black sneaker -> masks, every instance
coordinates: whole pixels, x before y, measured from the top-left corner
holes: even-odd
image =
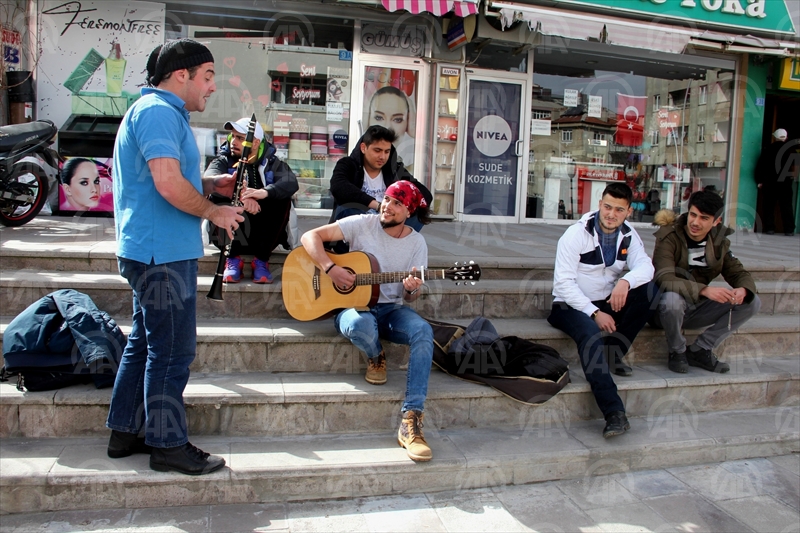
[[[687,373],[689,364],[687,360],[687,356],[685,351],[680,353],[672,352],[669,353],[668,366],[671,371],[678,373]]]
[[[145,439],[133,433],[129,433],[113,430],[112,431],[108,446],[107,453],[110,458],[123,458],[137,453],[150,454],[152,449],[151,447],[145,444]]]
[[[150,467],[154,470],[164,472],[171,470],[188,475],[201,475],[214,472],[225,466],[225,460],[220,457],[212,456],[187,442],[185,445],[171,448],[153,448],[150,460]]]
[[[632,376],[632,368],[623,362],[621,358],[617,355],[615,355],[614,360],[612,364],[612,371],[616,374],[622,376]]]
[[[686,354],[689,366],[699,367],[711,372],[720,373],[727,373],[730,369],[729,364],[719,361],[713,352],[707,349],[690,347],[687,351]]]
[[[626,431],[630,429],[630,424],[624,411],[617,411],[610,413],[605,417],[607,422],[603,432],[603,437],[607,438],[623,434]]]

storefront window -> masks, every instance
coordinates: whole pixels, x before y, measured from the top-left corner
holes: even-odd
[[[351,87],[351,70],[348,63],[340,62],[338,50],[332,50],[315,48],[306,50],[275,50],[268,55],[266,68],[271,90],[271,99],[266,108],[266,134],[272,133],[279,157],[285,159],[297,175],[300,186],[298,193],[298,208],[332,208],[329,193],[330,177],[336,162],[347,153]]]
[[[331,208],[332,202],[329,191],[330,178],[336,162],[347,153],[348,146],[352,72],[350,55],[344,47],[352,43],[352,26],[340,27],[331,39],[336,47],[315,45],[292,32],[280,37],[242,35],[235,30],[192,27],[189,37],[198,36],[211,50],[215,58],[217,91],[211,96],[204,113],[192,113],[191,122],[196,134],[207,132],[210,138],[205,144],[205,154],[209,159],[226,140],[228,132],[223,129],[224,123],[255,113],[264,130],[266,139],[275,145],[278,157],[286,161],[298,177],[297,207],[302,208]],[[322,27],[316,36],[325,35]]]
[[[626,182],[634,190],[633,221],[648,221],[661,208],[684,212],[691,192],[707,188],[723,194],[726,185],[733,74],[731,70],[653,62],[645,68],[623,57],[607,58],[583,52],[570,53],[569,62],[563,61],[561,54],[537,49],[534,56],[531,151],[537,154],[529,166],[528,195],[538,198],[543,218],[576,218],[597,208],[599,196],[609,181]],[[572,91],[578,91],[578,99],[565,106],[565,89],[570,97]],[[536,119],[550,113],[550,120]]]

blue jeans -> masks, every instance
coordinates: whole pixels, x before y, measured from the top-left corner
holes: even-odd
[[[616,385],[610,373],[608,360],[617,355],[621,358],[625,356],[638,333],[648,320],[658,304],[658,292],[654,283],[651,282],[629,291],[625,306],[618,312],[613,312],[608,302],[602,300],[591,302],[602,311],[609,314],[615,319],[616,333],[604,335],[594,320],[581,311],[568,306],[565,302],[554,302],[548,322],[571,337],[576,342],[579,356],[584,373],[604,417],[614,411],[625,411],[624,405],[618,394]]]
[[[408,345],[410,349],[405,400],[402,407],[402,411],[414,410],[422,412],[427,394],[428,380],[431,368],[433,352],[433,334],[430,325],[409,307],[392,303],[383,303],[375,306],[367,312],[360,312],[351,308],[340,312],[335,319],[335,327],[340,334],[347,338],[371,359],[378,356],[382,350],[380,337],[398,344]]]
[[[189,367],[196,355],[196,310],[197,260],[189,260],[156,265],[118,258],[119,273],[127,279],[133,291],[133,324],[115,381],[106,426],[113,430],[138,434],[144,429],[145,443],[153,447],[164,448],[180,446],[188,442],[186,415],[182,395],[189,378]]]

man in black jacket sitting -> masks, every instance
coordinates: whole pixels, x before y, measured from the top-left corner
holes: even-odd
[[[227,283],[237,283],[241,280],[243,264],[241,253],[253,254],[252,270],[254,283],[272,283],[273,279],[268,263],[271,253],[279,243],[288,247],[286,229],[289,219],[292,195],[298,190],[299,186],[295,175],[287,164],[276,157],[274,146],[265,140],[262,126],[257,123],[250,157],[245,168],[246,181],[241,196],[245,210],[245,220],[235,233],[235,237],[223,276],[223,281]],[[235,175],[242,153],[242,144],[245,139],[250,119],[246,117],[234,122],[227,122],[224,127],[231,132],[227,140],[220,148],[218,157],[212,160],[205,172],[206,177],[226,175]],[[221,249],[216,228],[211,229],[211,242]],[[216,203],[231,202],[230,198],[214,195],[210,199]]]
[[[414,178],[397,158],[397,153],[393,145],[395,135],[393,131],[381,126],[370,126],[359,140],[357,145],[350,155],[339,160],[334,169],[330,183],[330,189],[335,202],[329,223],[356,214],[377,213],[388,186],[399,180],[411,181],[420,191],[430,206],[433,197],[428,189]],[[419,232],[423,225],[413,214],[404,224]],[[345,243],[339,242],[332,246],[333,250],[339,253],[346,253],[350,249]]]

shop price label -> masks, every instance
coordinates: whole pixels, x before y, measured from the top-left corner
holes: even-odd
[[[331,122],[340,122],[343,118],[343,104],[340,102],[331,101],[326,103],[326,121]]]

